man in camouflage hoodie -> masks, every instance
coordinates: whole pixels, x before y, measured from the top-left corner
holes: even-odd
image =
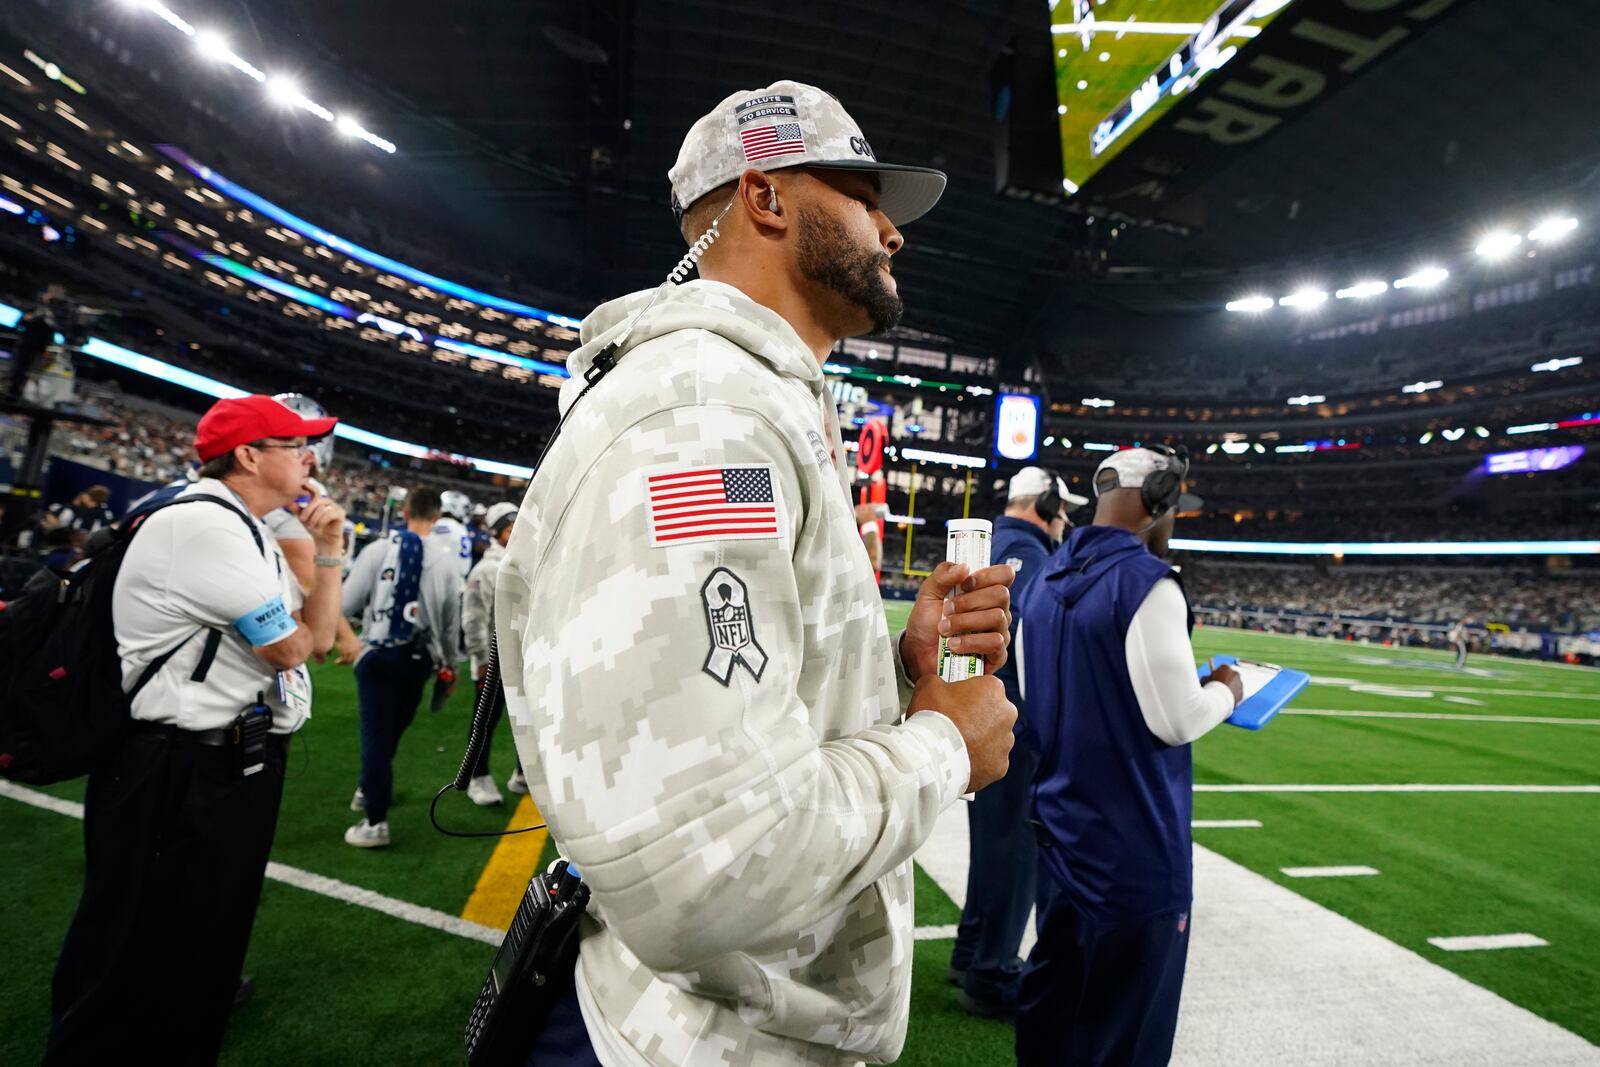
[[[730,96],[691,128],[669,177],[686,240],[716,231],[695,282],[607,303],[588,317],[559,406],[567,421],[529,488],[500,576],[495,618],[509,713],[533,796],[560,848],[592,888],[572,998],[558,1006],[532,1061],[629,1067],[838,1065],[895,1060],[906,1037],[913,942],[912,857],[947,804],[1005,774],[1015,711],[992,676],[947,685],[934,669],[940,627],[993,668],[1005,661],[1011,568],[939,568],[923,586],[905,632],[891,640],[852,508],[840,432],[820,366],[839,338],[891,328],[901,311],[889,259],[904,243],[897,228],[931,208],[945,184],[939,172],[881,164],[840,103],[813,86],[781,82]],[[588,372],[601,376],[579,404]]]

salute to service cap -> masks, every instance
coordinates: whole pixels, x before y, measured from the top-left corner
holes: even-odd
[[[208,461],[238,446],[267,438],[304,436],[309,439],[329,434],[338,421],[334,417],[304,418],[274,398],[265,394],[219,400],[203,415],[197,427],[195,447],[201,461]]]
[[[879,162],[859,126],[834,96],[816,87],[784,79],[761,89],[739,91],[729,96],[691,126],[669,175],[675,212],[679,217],[706,193],[737,178],[744,170],[752,168],[765,172],[792,167],[869,171],[879,175],[881,182],[880,208],[894,225],[905,225],[929,211],[939,200],[947,182],[944,173],[934,169]]]

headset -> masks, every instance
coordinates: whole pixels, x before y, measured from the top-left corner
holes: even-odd
[[[1034,507],[1036,514],[1043,522],[1050,523],[1059,518],[1063,501],[1060,488],[1063,481],[1056,472],[1048,468],[1041,468],[1047,476],[1048,481],[1047,488],[1037,496]]]
[[[1151,526],[1168,512],[1177,506],[1181,495],[1181,488],[1189,470],[1189,456],[1186,448],[1175,449],[1167,445],[1154,444],[1142,446],[1147,450],[1165,458],[1167,465],[1148,474],[1138,488],[1143,505],[1152,517]],[[1122,488],[1117,471],[1113,468],[1106,468],[1096,476],[1094,488],[1097,496],[1114,489]]]

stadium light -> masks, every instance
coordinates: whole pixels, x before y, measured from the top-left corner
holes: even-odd
[[[902,448],[899,453],[901,458],[912,461],[954,465],[955,466],[981,469],[989,466],[989,460],[984,457],[912,448]]]
[[[130,7],[152,13],[195,41],[196,48],[200,55],[212,61],[225,63],[258,83],[265,83],[269,98],[282,105],[296,107],[331,123],[335,122],[335,115],[331,110],[305,96],[291,79],[279,76],[269,78],[265,71],[253,65],[230,48],[224,35],[214,29],[199,30],[158,0],[126,0]],[[391,154],[396,150],[392,142],[357,127],[356,131],[345,130],[341,130]]]
[[[1114,444],[1101,442],[1086,442],[1083,446],[1085,450],[1111,452],[1118,451],[1118,447]]]
[[[1478,426],[1474,428],[1474,432],[1479,438],[1486,439],[1491,436],[1490,431],[1486,428],[1482,426]]]
[[[1051,435],[1045,437],[1042,442],[1043,446],[1047,447],[1052,446],[1055,442],[1055,437]]]
[[[339,115],[335,122],[335,127],[338,132],[349,137],[359,137],[364,131],[360,124],[348,115]]]
[[[1291,397],[1287,399],[1287,404],[1294,406],[1307,406],[1324,403],[1327,396],[1319,394],[1315,395],[1307,394],[1302,396]]]
[[[1459,440],[1465,435],[1466,431],[1464,428],[1449,428],[1441,431],[1443,437],[1447,440],[1453,442]]]
[[[1230,312],[1262,312],[1270,309],[1276,305],[1272,297],[1262,296],[1250,296],[1230,301],[1225,305],[1225,309]]]
[[[1430,288],[1444,282],[1449,276],[1449,271],[1440,267],[1427,267],[1407,276],[1397,279],[1393,284],[1395,289],[1414,288]]]
[[[1577,228],[1578,219],[1570,217],[1556,217],[1545,220],[1528,233],[1528,240],[1533,241],[1559,239]]]
[[[1221,445],[1222,451],[1229,455],[1240,455],[1250,450],[1250,443],[1243,441],[1224,441]]]
[[[1111,408],[1115,406],[1114,400],[1096,397],[1088,397],[1080,399],[1083,406],[1094,408]]]
[[[1327,302],[1328,296],[1326,291],[1307,288],[1283,297],[1278,300],[1278,305],[1286,307],[1313,308]]]
[[[1508,427],[1506,431],[1507,435],[1516,435],[1554,430],[1558,428],[1558,424],[1553,422],[1544,422],[1540,423],[1525,424]]]
[[[1357,283],[1349,287],[1337,290],[1335,295],[1339,299],[1364,299],[1383,294],[1389,289],[1389,283],[1379,280],[1371,280]]]
[[[1294,453],[1305,453],[1315,451],[1314,447],[1308,444],[1295,444],[1291,445],[1280,445],[1275,447],[1274,451],[1279,454]]]
[[[1531,365],[1530,370],[1535,373],[1544,372],[1553,372],[1582,364],[1584,360],[1580,355],[1575,357],[1557,358]]]
[[[1420,395],[1431,390],[1442,388],[1443,382],[1439,379],[1429,381],[1420,381],[1403,386],[1401,390],[1402,394],[1413,394]]]
[[[1194,539],[1173,537],[1168,544],[1173,550],[1254,554],[1309,555],[1438,556],[1487,555],[1600,555],[1600,540],[1445,542],[1271,542]]]
[[[1434,434],[1431,430],[1425,432],[1419,437],[1418,442],[1419,445],[1427,445],[1434,439]]]
[[[1495,232],[1483,237],[1474,248],[1475,254],[1488,259],[1501,259],[1521,244],[1522,238],[1519,234],[1506,232]]]

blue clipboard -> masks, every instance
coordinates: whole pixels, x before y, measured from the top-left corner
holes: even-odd
[[[1237,727],[1252,730],[1259,730],[1297,696],[1310,682],[1310,676],[1305,672],[1245,660],[1241,674],[1248,669],[1253,673],[1265,669],[1275,672],[1252,693],[1246,686],[1248,695],[1234,710],[1226,722]],[[1232,655],[1217,655],[1199,669],[1199,675],[1204,680],[1214,665],[1229,665],[1240,667],[1240,661]]]

